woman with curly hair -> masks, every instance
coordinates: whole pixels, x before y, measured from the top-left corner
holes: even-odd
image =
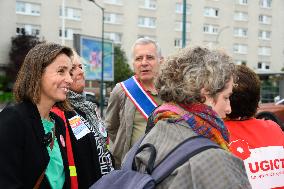
[[[197,47],[193,48],[186,48],[167,58],[164,64],[162,64],[155,84],[158,90],[160,98],[165,102],[153,112],[148,122],[151,129],[140,145],[147,143],[154,145],[157,151],[155,165],[159,164],[167,155],[173,149],[185,140],[191,137],[200,135],[205,137],[218,144],[221,148],[215,149],[211,148],[201,152],[191,158],[172,172],[167,178],[157,185],[157,188],[197,188],[201,189],[232,188],[240,188],[245,189],[250,187],[249,183],[242,160],[234,156],[230,153],[228,145],[229,139],[229,134],[222,120],[225,116],[231,112],[230,102],[229,98],[232,93],[233,86],[235,79],[234,75],[235,67],[230,57],[225,52],[213,50],[211,51],[205,48]],[[143,172],[146,167],[150,151],[146,149],[136,155],[136,165],[139,171]]]

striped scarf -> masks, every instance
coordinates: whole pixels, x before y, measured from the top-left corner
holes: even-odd
[[[155,125],[159,120],[169,120],[172,122],[178,122],[184,119],[187,123],[189,128],[191,128],[197,135],[201,135],[215,142],[221,146],[225,150],[229,151],[228,144],[229,140],[229,136],[228,131],[224,124],[222,120],[212,108],[204,104],[200,103],[195,103],[187,105],[171,103],[165,103],[159,107],[154,111],[150,120],[149,121],[149,126],[151,127]]]
[[[79,94],[74,92],[70,90],[68,93],[68,99],[71,104],[74,108],[78,109],[83,112],[86,116],[86,122],[85,120],[84,122],[85,118],[76,112],[80,117],[88,128],[93,134],[96,141],[98,156],[99,161],[101,169],[101,174],[104,175],[108,173],[112,170],[113,170],[112,164],[111,155],[107,148],[106,142],[107,140],[107,136],[103,136],[99,130],[99,124],[103,125],[104,127],[104,123],[100,117],[96,112],[96,108],[97,108],[95,104],[91,102],[86,100],[86,98],[83,94]]]

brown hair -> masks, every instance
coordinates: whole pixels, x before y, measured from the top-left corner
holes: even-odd
[[[230,102],[232,111],[227,117],[230,119],[236,119],[240,118],[243,119],[247,119],[254,116],[257,111],[258,106],[260,98],[260,82],[259,78],[255,72],[246,66],[242,65],[238,65],[237,68],[236,74],[238,78],[237,84],[233,89],[233,93],[230,98]]]
[[[18,73],[16,81],[14,87],[13,92],[16,102],[20,102],[28,100],[35,104],[39,102],[40,100],[41,86],[40,86],[42,75],[46,67],[51,64],[58,55],[63,54],[67,55],[68,57],[72,58],[73,54],[72,49],[68,47],[53,43],[42,43],[37,45],[30,50],[26,56],[22,65]],[[71,108],[68,102],[66,100],[61,102],[57,102],[56,105],[64,110],[70,110]]]

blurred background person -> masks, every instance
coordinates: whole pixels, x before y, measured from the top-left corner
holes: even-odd
[[[236,188],[240,189],[251,188],[248,180],[242,160],[230,153],[228,148],[229,136],[228,132],[222,120],[231,110],[229,97],[232,93],[235,67],[230,57],[222,51],[211,51],[205,48],[196,47],[192,49],[186,47],[173,55],[168,57],[161,67],[156,82],[156,88],[159,92],[159,96],[165,102],[155,110],[149,120],[149,124],[153,126],[140,145],[148,143],[153,144],[157,150],[156,159],[154,167],[162,161],[167,155],[172,150],[185,140],[191,137],[200,135],[209,139],[218,144],[221,148],[216,149],[211,148],[197,154],[175,170],[155,188],[200,188],[204,189],[229,188]],[[146,149],[138,154],[135,159],[138,170],[144,172],[148,162],[150,150]]]
[[[148,117],[155,107],[161,103],[161,101],[157,95],[157,91],[154,85],[154,77],[157,75],[159,67],[163,59],[159,45],[153,40],[146,38],[138,38],[135,42],[132,48],[132,58],[135,75],[127,80],[117,84],[112,91],[110,96],[105,118],[108,132],[110,139],[110,149],[115,161],[115,167],[119,169],[122,160],[133,144],[144,134]]]
[[[58,44],[48,43],[44,43],[36,46],[29,51],[19,72],[14,87],[14,97],[17,103],[14,105],[6,107],[0,114],[0,165],[1,169],[0,174],[0,188],[70,188],[69,170],[65,150],[65,144],[61,142],[65,135],[60,126],[62,122],[57,116],[50,112],[52,106],[56,104],[59,107],[65,110],[71,109],[66,102],[66,98],[67,92],[72,82],[70,72],[72,65],[71,61],[72,53],[71,49]]]
[[[68,92],[68,99],[74,109],[73,111],[66,111],[64,112],[68,125],[68,133],[69,131],[72,145],[71,147],[74,155],[74,162],[76,169],[78,184],[78,188],[83,189],[88,188],[95,182],[104,175],[110,172],[113,168],[110,152],[108,150],[106,144],[107,134],[104,123],[97,112],[97,107],[95,103],[86,100],[86,96],[84,91],[85,87],[85,83],[84,66],[81,61],[80,57],[73,49],[74,56],[72,66],[70,73],[73,81]]]
[[[284,188],[284,168],[283,164],[284,154],[284,134],[279,125],[270,120],[262,120],[254,118],[257,110],[260,99],[260,81],[257,75],[249,68],[243,65],[237,66],[236,76],[238,77],[237,84],[233,89],[233,93],[230,98],[230,100],[232,111],[227,117],[227,121],[224,122],[230,133],[230,150],[237,156],[244,160],[244,161],[249,179],[253,188],[257,189],[278,188]]]

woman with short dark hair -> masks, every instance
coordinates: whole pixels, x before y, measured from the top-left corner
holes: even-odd
[[[233,89],[233,93],[230,98],[232,112],[227,115],[227,121],[224,122],[230,133],[230,149],[232,153],[244,160],[247,173],[252,186],[252,188],[258,189],[277,188],[284,188],[284,166],[283,162],[284,154],[284,134],[279,125],[271,120],[267,120],[257,119],[254,117],[257,111],[260,98],[260,81],[256,73],[252,70],[244,65],[237,66],[236,74],[238,78],[237,84]]]

